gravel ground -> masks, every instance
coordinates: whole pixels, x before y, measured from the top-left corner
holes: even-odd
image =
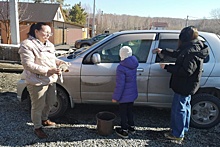
[[[1,81],[0,86],[0,122],[1,126],[0,133],[0,146],[28,146],[32,147],[37,146],[72,146],[83,147],[90,146],[88,147],[124,146],[145,147],[143,146],[167,147],[180,146],[189,147],[193,146],[202,147],[220,146],[219,139],[220,141],[220,125],[210,129],[199,129],[191,128],[185,139],[182,143],[168,140],[163,137],[163,133],[169,130],[170,114],[170,110],[166,109],[161,110],[147,107],[135,107],[134,110],[136,126],[137,131],[135,135],[130,135],[128,139],[122,139],[114,133],[108,136],[102,136],[97,133],[96,124],[96,114],[101,111],[107,111],[115,113],[117,117],[115,121],[116,126],[119,122],[118,107],[115,105],[99,105],[77,104],[74,109],[71,109],[67,111],[66,115],[61,118],[54,120],[59,124],[54,128],[45,128],[46,133],[50,136],[46,139],[38,139],[33,132],[33,125],[30,119],[30,112],[24,109],[21,103],[16,99],[16,83],[20,77],[20,74],[12,73],[0,73],[0,77]]]

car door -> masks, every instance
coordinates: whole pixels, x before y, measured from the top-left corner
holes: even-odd
[[[169,88],[170,73],[163,69],[161,69],[160,64],[161,62],[172,63],[172,65],[175,61],[175,59],[170,58],[163,62],[157,54],[152,54],[152,50],[151,52],[152,58],[150,74],[149,75],[148,97],[148,102],[150,105],[159,107],[161,104],[161,107],[170,107],[170,105],[172,101],[172,97],[173,93],[172,89]],[[159,39],[155,42],[155,46],[152,49],[159,47],[159,48],[164,49],[168,48],[171,49],[176,49],[178,46],[178,40],[179,34],[177,33],[159,33],[157,38]]]
[[[174,58],[165,58],[165,60],[161,60],[159,56],[156,54],[152,54],[153,58],[152,59],[152,63],[149,78],[148,102],[152,105],[156,106],[160,105],[163,107],[168,107],[171,105],[172,101],[173,91],[169,87],[169,83],[171,74],[169,73],[165,70],[160,68],[160,63],[174,64],[175,60]],[[158,37],[158,41],[156,41],[155,46],[154,48],[158,47],[162,49],[166,49],[167,48],[176,50],[178,46],[178,42],[179,34],[177,33],[159,33],[157,39]],[[211,52],[209,56],[204,60],[204,64],[203,65],[205,70],[203,72],[200,85],[204,85],[213,67],[213,65],[207,63],[210,62],[214,62],[210,60],[214,59],[209,57],[213,54]],[[208,44],[200,35],[199,39],[204,41],[204,43],[208,45]]]
[[[115,81],[116,69],[120,61],[119,54],[119,49],[123,46],[130,46],[134,54],[137,58],[139,62],[139,66],[137,72],[138,93],[139,93],[138,100],[137,98],[136,103],[140,103],[147,102],[147,86],[149,70],[150,65],[147,63],[149,51],[156,34],[154,33],[145,34],[141,34],[126,34],[118,36],[108,41],[103,43],[103,44],[88,55],[87,58],[91,57],[93,53],[98,53],[101,58],[101,63],[99,64],[86,63],[82,64],[81,73],[81,93],[82,101],[86,102],[90,102],[111,103],[112,96],[115,86],[116,82]],[[84,59],[89,60],[90,59]]]

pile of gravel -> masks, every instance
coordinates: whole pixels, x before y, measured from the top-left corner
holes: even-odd
[[[50,136],[46,139],[38,139],[33,132],[33,125],[30,119],[30,112],[23,110],[21,104],[16,98],[16,93],[0,93],[0,115],[1,119],[0,122],[1,126],[0,137],[0,146],[84,146],[135,146],[139,147],[144,146],[180,146],[178,145],[187,146],[215,146],[219,145],[220,136],[218,135],[220,132],[219,125],[209,130],[191,128],[185,139],[182,143],[167,140],[163,137],[163,133],[169,129],[169,110],[159,110],[154,108],[140,107],[136,107],[134,109],[137,133],[134,135],[130,135],[129,139],[122,139],[114,133],[108,136],[102,136],[97,133],[96,124],[96,119],[95,117],[98,112],[105,111],[113,112],[118,116],[118,107],[109,105],[105,106],[97,105],[76,105],[76,107],[67,111],[66,115],[61,118],[54,120],[59,124],[54,128],[45,128],[46,133]],[[119,118],[117,117],[115,121],[116,126],[119,122]]]
[[[33,125],[30,119],[30,112],[24,109],[21,103],[16,99],[16,87],[13,88],[9,86],[8,88],[1,85],[0,98],[0,122],[1,126],[0,133],[0,146],[66,146],[78,146],[87,147],[95,146],[93,147],[118,146],[132,146],[136,147],[151,146],[159,147],[157,146],[182,146],[186,147],[197,146],[219,146],[220,134],[220,125],[210,129],[199,129],[191,128],[185,139],[182,143],[168,140],[164,138],[163,133],[169,130],[170,114],[170,109],[164,109],[161,110],[147,107],[135,107],[134,110],[136,126],[136,135],[130,135],[128,139],[122,139],[114,133],[108,136],[102,136],[98,134],[96,127],[96,115],[98,112],[107,111],[114,113],[117,117],[114,123],[117,126],[119,123],[118,105],[99,105],[77,104],[74,109],[70,109],[62,118],[55,119],[58,125],[53,128],[44,128],[45,132],[50,136],[46,139],[38,139],[33,132]],[[0,73],[0,76],[5,77],[4,82],[12,79],[8,78],[13,74],[4,76],[6,74]],[[5,89],[11,89],[11,91],[3,90]],[[16,81],[12,81],[12,83],[16,83]],[[17,84],[11,84],[15,86]],[[18,75],[12,75],[15,76],[20,76]]]

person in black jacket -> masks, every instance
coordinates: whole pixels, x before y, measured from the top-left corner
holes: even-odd
[[[191,102],[191,95],[195,94],[199,88],[200,84],[200,79],[202,74],[203,66],[203,60],[208,56],[209,52],[209,48],[198,39],[198,33],[197,29],[193,26],[189,26],[182,29],[179,36],[179,41],[178,48],[176,51],[168,49],[163,50],[159,48],[154,49],[152,53],[156,53],[176,58],[175,65],[167,64],[160,64],[161,68],[165,69],[171,73],[170,86],[174,92],[174,94],[171,111],[171,131],[164,134],[166,138],[173,140],[181,141],[184,139],[184,135],[189,129],[191,109],[190,100]]]

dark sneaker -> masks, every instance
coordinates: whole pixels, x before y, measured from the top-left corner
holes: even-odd
[[[43,126],[51,126],[52,127],[56,125],[56,123],[49,120],[43,120],[42,123]]]
[[[134,126],[130,126],[128,129],[128,132],[132,134],[135,134],[136,131]]]
[[[184,138],[182,137],[176,137],[169,132],[165,133],[164,132],[164,136],[167,138],[171,140],[179,141],[183,141]]]
[[[128,131],[126,130],[124,130],[120,128],[116,128],[115,130],[117,135],[123,138],[128,138]]]
[[[41,129],[43,128],[37,128],[39,129],[34,129],[34,133],[39,137],[37,138],[43,139],[48,137],[46,133]]]

